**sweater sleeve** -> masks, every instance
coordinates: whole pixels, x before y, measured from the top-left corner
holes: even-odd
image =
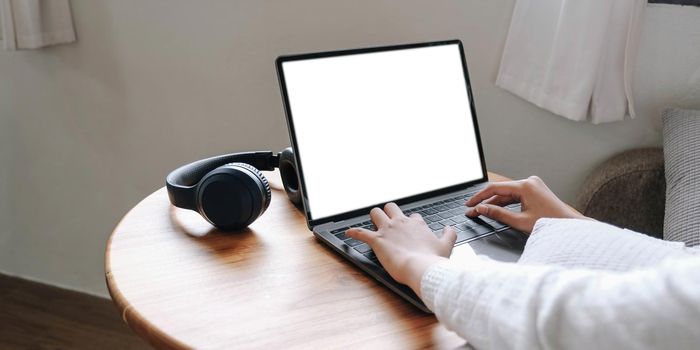
[[[424,301],[446,327],[466,339],[478,349],[587,349],[594,348],[605,349],[700,348],[700,333],[695,330],[700,320],[700,257],[680,245],[646,238],[628,231],[602,235],[590,234],[601,228],[622,230],[602,223],[584,222],[585,230],[572,230],[560,227],[563,221],[540,221],[541,228],[533,233],[519,264],[499,262],[487,259],[472,259],[467,262],[447,261],[431,266],[422,277],[421,294]],[[567,250],[573,258],[565,260]],[[664,251],[659,254],[654,248]]]
[[[575,219],[554,219],[544,218],[537,221],[519,262],[523,264],[550,264],[571,268],[583,268],[622,271],[627,271],[631,269],[657,266],[662,261],[668,258],[686,256],[692,253],[694,249],[686,247],[684,243],[665,241],[598,221]]]
[[[700,349],[700,333],[696,330],[700,321],[700,258],[696,257],[682,259],[672,259],[657,267],[624,272],[598,271],[587,269],[566,269],[559,266],[533,265],[522,265],[475,259],[470,266],[459,266],[450,261],[439,263],[428,269],[422,279],[421,290],[424,301],[446,327],[460,335],[478,349]]]

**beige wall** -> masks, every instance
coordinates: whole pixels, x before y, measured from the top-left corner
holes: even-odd
[[[296,1],[72,0],[79,40],[77,44],[30,52],[0,52],[0,198],[0,270],[106,296],[103,275],[103,251],[109,233],[121,216],[144,196],[163,185],[163,176],[178,164],[204,156],[245,149],[279,149],[289,144],[272,60],[280,54],[455,38],[464,40],[489,169],[515,177],[540,174],[561,197],[571,202],[585,175],[603,159],[620,150],[660,143],[660,111],[664,105],[700,106],[700,9],[674,6],[650,6],[634,86],[639,117],[633,121],[597,126],[574,123],[552,115],[493,86],[514,0],[429,1],[419,0]]]
[[[11,206],[12,198],[11,188],[13,180],[13,140],[14,140],[9,116],[2,106],[4,104],[0,104],[0,254],[4,254],[7,249],[10,245],[10,240],[13,235],[14,222],[12,220]],[[0,100],[4,102],[4,98],[9,92],[9,86],[0,82]],[[4,265],[0,262],[0,271],[4,270]]]

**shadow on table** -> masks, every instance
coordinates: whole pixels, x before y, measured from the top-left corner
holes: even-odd
[[[249,228],[234,232],[227,232],[221,231],[211,225],[197,213],[189,210],[184,210],[171,206],[170,211],[170,219],[174,231],[206,248],[220,257],[225,258],[228,262],[242,260],[253,257],[260,254],[252,254],[261,244],[257,236],[255,231]]]

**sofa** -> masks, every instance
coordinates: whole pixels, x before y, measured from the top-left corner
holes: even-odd
[[[601,221],[659,238],[663,238],[666,185],[664,167],[664,154],[662,148],[646,148],[626,151],[612,157],[601,164],[587,177],[577,197],[575,207],[583,214]]]

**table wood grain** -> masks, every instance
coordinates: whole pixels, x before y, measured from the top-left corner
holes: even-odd
[[[289,348],[307,349],[358,348],[403,349],[428,348],[448,349],[463,346],[465,342],[438,323],[434,316],[423,313],[362,272],[316,239],[308,229],[303,215],[286,198],[277,171],[266,173],[273,189],[271,204],[266,213],[243,232],[223,233],[214,229],[196,213],[172,207],[168,202],[166,190],[161,188],[146,198],[125,215],[111,235],[106,250],[106,279],[109,291],[124,320],[138,335],[157,348],[181,349],[188,348],[252,348],[256,349]],[[504,176],[489,173],[491,181],[507,180]]]

